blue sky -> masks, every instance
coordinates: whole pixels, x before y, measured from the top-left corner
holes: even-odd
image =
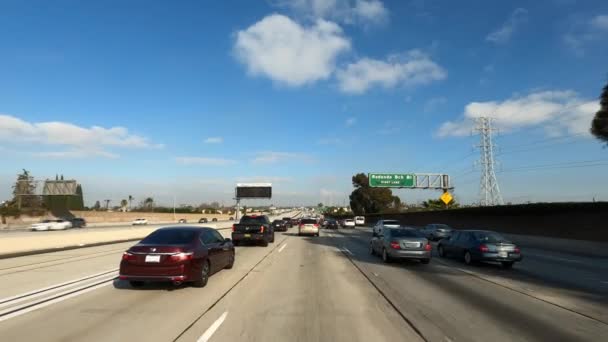
[[[41,180],[59,173],[83,183],[86,201],[152,196],[160,202],[196,203],[215,199],[229,203],[236,181],[272,181],[278,204],[344,203],[351,190],[350,177],[357,172],[436,172],[452,174],[456,196],[463,202],[477,201],[479,169],[474,167],[478,137],[470,135],[476,116],[493,116],[498,130],[498,180],[506,202],[608,199],[608,186],[601,182],[608,169],[607,151],[587,133],[593,113],[599,108],[597,97],[608,76],[608,3],[602,1],[579,2],[562,0],[492,2],[482,1],[276,0],[260,1],[26,1],[0,1],[0,168],[0,199],[9,198],[14,175],[25,167]],[[404,201],[413,202],[440,195],[434,191],[397,191]]]

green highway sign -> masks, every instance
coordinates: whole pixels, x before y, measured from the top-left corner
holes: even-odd
[[[399,174],[377,173],[369,173],[368,175],[370,187],[415,187],[415,174]]]

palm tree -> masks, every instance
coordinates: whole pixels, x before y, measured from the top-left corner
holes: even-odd
[[[126,199],[122,199],[120,203],[121,209],[124,211],[126,211],[127,206],[128,202]]]
[[[153,211],[154,201],[152,197],[151,197],[149,197],[144,200],[144,206],[148,209],[152,209]]]
[[[129,206],[129,212],[131,209],[131,204],[134,199],[135,198],[131,195],[128,196]]]

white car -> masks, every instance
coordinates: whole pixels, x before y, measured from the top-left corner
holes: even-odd
[[[147,225],[148,223],[147,219],[143,218],[136,218],[132,223],[132,225]]]
[[[344,222],[344,227],[351,228],[355,228],[356,224],[355,225],[355,220],[351,219],[345,219]]]
[[[354,219],[355,224],[358,225],[365,225],[365,217],[361,216],[356,216]]]
[[[31,230],[34,231],[38,231],[59,230],[65,230],[71,228],[72,228],[72,223],[70,221],[59,219],[55,219],[57,220],[43,220],[42,222],[34,224],[31,225]]]

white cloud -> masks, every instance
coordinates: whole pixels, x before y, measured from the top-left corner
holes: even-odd
[[[316,21],[314,25],[307,27],[301,25],[283,15],[274,14],[264,18],[245,30],[238,31],[234,49],[237,59],[246,66],[249,74],[256,76],[264,76],[281,83],[291,86],[300,86],[329,78],[335,68],[336,58],[342,53],[351,49],[350,41],[345,37],[341,28],[334,23],[320,19]]]
[[[199,157],[178,157],[174,159],[179,163],[186,166],[194,165],[217,166],[224,166],[233,165],[238,162],[235,160],[219,158]]]
[[[498,44],[502,44],[508,42],[511,38],[514,33],[518,28],[520,26],[527,21],[528,17],[528,11],[523,8],[517,8],[512,12],[510,16],[502,26],[496,30],[492,32],[486,36],[486,40],[493,43]]]
[[[298,153],[288,152],[266,151],[261,151],[263,152],[258,152],[252,160],[253,163],[263,163],[267,164],[287,161],[294,160],[300,160],[308,162],[312,161],[311,157],[307,155]]]
[[[436,111],[436,110],[448,101],[445,97],[435,97],[428,100],[427,101],[424,106],[423,110],[428,113]]]
[[[116,127],[106,128],[95,126],[89,128],[81,127],[71,123],[53,121],[49,122],[29,122],[13,116],[0,114],[0,140],[13,144],[37,144],[72,147],[68,151],[46,152],[37,156],[59,158],[63,156],[67,158],[81,158],[87,153],[91,156],[97,156],[113,158],[118,156],[103,149],[108,147],[131,148],[163,148],[163,144],[153,144],[146,138],[129,133],[128,129],[123,127]]]
[[[206,139],[205,138],[204,143],[209,144],[218,144],[223,143],[223,138],[221,137],[210,137]]]
[[[345,122],[345,125],[349,127],[355,125],[357,121],[358,120],[354,117],[352,117],[348,118]]]
[[[476,118],[484,116],[494,118],[496,127],[506,132],[524,128],[542,125],[547,134],[583,134],[588,133],[590,120],[600,108],[597,100],[582,99],[574,91],[541,91],[522,96],[516,96],[503,101],[475,102],[470,103],[465,107],[463,120],[446,122],[439,128],[437,135],[441,137],[450,136],[464,136],[470,134]]]
[[[106,158],[113,159],[119,158],[119,155],[109,152],[101,150],[93,150],[75,149],[63,151],[38,152],[32,153],[32,156],[36,157],[54,159],[80,159],[96,157],[102,157]]]
[[[383,2],[376,0],[371,0],[367,1],[363,0],[358,0],[355,5],[353,11],[356,17],[365,22],[374,23],[380,23],[385,22],[388,18],[388,10],[384,6]]]
[[[599,30],[603,30],[608,31],[608,15],[598,15],[591,20],[591,27]]]
[[[287,183],[291,183],[295,180],[294,179],[290,177],[268,176],[256,176],[252,177],[240,177],[236,179],[236,182],[249,183],[271,183],[276,184]]]
[[[398,85],[407,85],[411,86],[416,85],[427,84],[431,82],[445,79],[448,73],[440,66],[434,62],[425,54],[418,50],[412,50],[407,52],[404,56],[389,56],[386,61],[364,58],[354,63],[348,64],[345,68],[338,71],[337,76],[340,88],[344,93],[361,94],[365,92],[370,88],[374,86],[381,86],[385,88],[392,88]]]
[[[291,9],[298,16],[307,18],[332,20],[347,24],[381,24],[387,22],[389,17],[389,12],[381,0],[278,0],[273,3],[279,7]]]
[[[579,22],[574,25],[572,29],[565,33],[562,38],[565,45],[573,51],[578,56],[584,56],[586,47],[591,44],[608,38],[608,15],[598,15],[584,22]]]

